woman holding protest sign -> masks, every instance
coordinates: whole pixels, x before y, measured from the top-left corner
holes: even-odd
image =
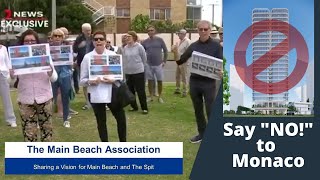
[[[117,122],[118,135],[120,142],[126,142],[127,128],[125,112],[124,113],[123,106],[118,105],[113,98],[111,99],[113,91],[113,83],[119,84],[118,82],[105,76],[102,78],[98,77],[94,79],[89,79],[89,68],[91,68],[90,62],[95,62],[94,56],[107,55],[116,55],[116,53],[105,48],[106,44],[106,34],[103,32],[95,32],[93,36],[94,42],[94,50],[84,56],[83,60],[81,64],[80,84],[88,87],[88,97],[94,111],[95,116],[97,121],[97,125],[100,138],[102,142],[108,142],[108,137],[106,119],[107,121],[106,112],[106,104],[110,109]],[[97,72],[95,73],[100,73],[100,68],[96,65],[92,67],[92,71],[97,67]],[[96,60],[101,62],[101,59]]]
[[[53,90],[53,97],[55,102],[57,102],[57,105],[60,105],[59,98],[59,93],[58,93],[60,90],[62,105],[62,110],[63,116],[62,114],[63,122],[64,120],[63,126],[67,128],[70,128],[70,124],[69,120],[71,117],[70,115],[69,117],[70,95],[72,89],[71,80],[72,73],[72,69],[71,65],[61,65],[59,66],[55,66],[56,72],[57,70],[58,77],[57,81],[52,84]],[[49,46],[59,46],[63,45],[64,35],[63,31],[60,29],[56,29],[52,31],[52,41]]]
[[[37,125],[41,126],[40,127],[41,135],[41,142],[48,142],[52,141],[52,96],[53,98],[51,83],[57,80],[57,74],[52,63],[51,66],[51,70],[47,72],[43,72],[30,74],[19,75],[19,82],[17,87],[18,91],[18,102],[22,125],[24,140],[28,142],[33,142],[37,141],[37,137],[38,131]],[[31,30],[26,30],[21,36],[19,40],[19,45],[25,45],[40,44],[38,35],[35,31]],[[10,74],[11,78],[14,78],[14,70],[10,68]]]

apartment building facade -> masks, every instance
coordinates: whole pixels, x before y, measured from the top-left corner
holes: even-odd
[[[255,84],[253,80],[253,95],[252,93],[254,107],[253,105],[254,111],[259,111],[265,114],[272,114],[276,113],[285,114],[287,110],[288,98],[288,91],[277,94],[272,93],[279,87],[267,86],[267,87]],[[257,76],[257,79],[269,83],[273,83],[281,81],[288,77],[288,64],[289,58],[288,54],[283,56],[277,61],[261,72],[261,66],[265,63],[269,64],[269,61],[273,58],[272,55],[266,56],[258,64],[257,61],[253,67],[253,72],[260,72]],[[287,38],[287,36],[277,31],[266,31],[254,36],[252,44],[252,57],[254,62],[269,51],[275,46],[279,47],[278,44]],[[289,23],[289,14],[288,9],[280,8],[275,8],[271,10],[263,8],[257,8],[252,10],[252,23],[258,22],[264,20],[278,20]],[[272,23],[271,26],[275,26],[275,28],[280,29],[287,32],[289,31],[289,26],[282,26],[276,23]],[[289,43],[285,43],[287,44],[283,44],[280,51],[288,52],[289,48]],[[267,27],[263,27],[253,26],[253,33],[254,35],[257,28],[269,28]],[[288,82],[283,82],[282,86],[288,87]],[[268,93],[261,93],[261,91],[265,91]]]
[[[229,68],[230,76],[230,95],[231,93],[230,102],[230,110],[238,111],[237,110],[238,106],[244,106],[244,99],[245,85],[244,83],[238,74],[235,65],[231,64],[230,64],[230,70]]]
[[[130,24],[131,20],[135,18],[139,14],[148,15],[151,20],[170,20],[174,23],[182,22],[186,20],[187,9],[186,8],[187,0],[83,0],[83,4],[89,9],[93,12],[93,20],[97,23],[97,28],[103,30],[108,33],[122,33],[127,32],[130,28]]]
[[[187,0],[187,20],[190,20],[196,23],[197,22],[201,20],[207,20],[216,25],[220,27],[222,27],[222,0]]]

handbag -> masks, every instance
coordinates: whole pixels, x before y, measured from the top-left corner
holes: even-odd
[[[124,81],[117,81],[113,83],[112,89],[112,93],[111,104],[112,104],[121,108],[123,108],[127,106],[136,100],[134,95],[129,89],[127,85]]]
[[[18,88],[19,78],[17,76],[16,80],[13,85],[14,88]]]

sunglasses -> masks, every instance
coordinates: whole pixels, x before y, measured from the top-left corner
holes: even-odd
[[[97,40],[103,41],[106,39],[104,38],[94,38],[94,41],[99,41]]]
[[[208,28],[198,28],[199,31],[205,31],[205,32],[209,30]]]
[[[59,35],[56,34],[52,36],[56,37],[63,37],[63,35]]]
[[[24,44],[36,44],[38,42],[35,40],[24,40]]]
[[[112,43],[109,41],[107,41],[107,43]]]

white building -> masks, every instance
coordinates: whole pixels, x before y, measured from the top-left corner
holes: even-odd
[[[207,20],[211,22],[220,27],[222,26],[222,0],[187,0],[187,20],[192,20],[196,22],[200,20]]]
[[[222,27],[222,0],[203,0],[202,5],[202,12],[201,19],[203,20],[207,20],[211,22],[220,27]]]
[[[312,104],[314,103],[310,102],[307,102],[307,93],[308,89],[307,85],[303,85],[303,86],[297,88],[298,92],[300,91],[300,102],[296,102],[292,103],[291,101],[288,105],[289,106],[294,105],[297,111],[295,114],[304,115],[308,115],[313,114],[312,109]],[[310,101],[310,99],[308,100]]]
[[[244,106],[244,90],[245,86],[244,83],[239,76],[234,65],[230,64],[230,95],[231,93],[230,102],[230,110],[232,110],[236,111],[238,106]]]
[[[256,85],[253,81],[253,88],[254,90],[252,95],[253,99],[254,109],[256,112],[260,111],[265,114],[281,113],[285,114],[287,110],[286,106],[288,102],[288,91],[278,94],[274,94],[274,92],[278,87]],[[273,58],[272,55],[268,56],[264,56],[264,60],[259,63],[256,62],[253,68],[253,72],[261,72],[257,75],[257,79],[269,83],[273,83],[278,82],[285,79],[288,75],[288,62],[289,58],[288,54],[283,56],[276,62],[271,65],[265,69],[260,67],[265,65],[263,64]],[[253,62],[257,60],[267,52],[271,50],[275,46],[279,47],[278,44],[288,37],[280,32],[274,31],[266,31],[259,34],[253,38],[252,47],[252,54]],[[271,10],[264,8],[255,8],[252,12],[252,23],[254,23],[265,20],[278,20],[289,23],[289,14],[288,9],[282,8],[275,8]],[[289,31],[289,26],[283,26],[280,24],[274,23],[270,25],[284,31]],[[279,51],[289,51],[289,43],[287,43],[282,45]],[[260,28],[265,28],[267,27],[253,26],[252,30],[254,35]],[[285,82],[280,85],[283,86],[288,86],[288,82]],[[258,92],[263,91],[267,93]]]
[[[294,105],[296,107],[297,111],[295,114],[304,115],[310,115],[312,114],[311,109],[311,107],[312,103],[302,102],[295,102]]]
[[[307,87],[308,86],[304,85],[302,86],[301,87],[301,102],[306,102],[307,100]]]
[[[312,103],[311,106],[312,113],[313,111],[314,93],[314,62],[310,62],[312,63],[309,63],[306,75],[307,76],[306,79],[307,92],[306,94],[308,100],[309,98],[309,102]]]

